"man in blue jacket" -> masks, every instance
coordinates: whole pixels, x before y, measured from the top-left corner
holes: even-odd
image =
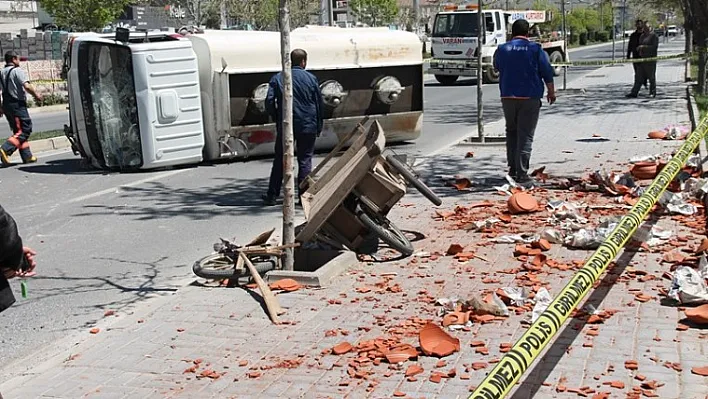
[[[518,19],[512,25],[512,41],[499,45],[494,56],[494,66],[500,73],[500,89],[502,105],[506,124],[506,136],[507,158],[509,169],[509,174],[516,182],[525,186],[532,185],[531,179],[528,175],[533,140],[538,120],[544,92],[544,82],[548,90],[547,99],[550,104],[554,103],[556,98],[553,80],[554,72],[547,55],[539,44],[528,40],[529,24],[525,19]]]
[[[305,70],[307,62],[307,53],[301,49],[296,49],[291,52],[292,73],[293,113],[293,128],[298,166],[298,184],[304,180],[311,171],[316,139],[323,130],[323,102],[318,80],[314,75]],[[264,203],[270,206],[274,205],[281,192],[283,180],[283,152],[282,117],[283,88],[281,72],[271,78],[266,101],[266,108],[270,116],[276,121],[277,135],[275,145],[275,155],[271,172],[268,191],[263,197]]]

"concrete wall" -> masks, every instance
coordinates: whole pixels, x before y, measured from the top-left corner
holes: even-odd
[[[67,45],[68,34],[64,32],[30,32],[26,29],[22,29],[19,35],[14,35],[5,31],[0,33],[0,50],[3,54],[8,51],[14,51],[22,57],[26,57],[28,61],[43,60],[61,60]]]
[[[63,60],[36,60],[34,61],[25,61],[21,62],[21,67],[28,73],[30,81],[33,83],[39,93],[46,97],[48,95],[53,95],[63,97],[67,97],[67,90],[66,81],[61,80],[60,75],[63,63]]]

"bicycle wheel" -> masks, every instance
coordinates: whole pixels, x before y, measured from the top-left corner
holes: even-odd
[[[193,270],[194,274],[205,279],[216,280],[221,280],[235,278],[247,277],[249,274],[247,268],[236,270],[234,261],[230,258],[220,253],[216,253],[207,256],[195,262],[193,266]],[[271,270],[275,269],[277,264],[277,258],[273,257],[249,257],[259,274],[264,274]]]
[[[366,228],[378,235],[379,238],[385,243],[405,256],[413,255],[414,249],[410,241],[395,225],[384,216],[378,215],[372,216],[360,207],[356,212],[356,215],[360,221],[364,224]]]
[[[410,169],[393,155],[388,155],[385,160],[399,173],[404,177],[406,181],[414,187],[425,197],[437,206],[442,205],[442,200],[424,183],[413,174]]]

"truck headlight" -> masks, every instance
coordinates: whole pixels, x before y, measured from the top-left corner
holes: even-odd
[[[341,104],[342,99],[346,94],[341,84],[335,80],[328,80],[321,84],[320,88],[324,103],[328,106],[335,108]]]
[[[267,95],[269,87],[269,83],[263,83],[255,88],[252,94],[251,101],[261,113],[265,113],[265,102]]]
[[[399,80],[394,77],[390,76],[386,76],[378,80],[375,86],[375,91],[377,96],[380,101],[386,104],[390,105],[396,102],[399,98],[400,94],[404,89]]]

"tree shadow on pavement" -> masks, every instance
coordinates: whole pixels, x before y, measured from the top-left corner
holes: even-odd
[[[586,320],[577,319],[569,317],[564,328],[558,331],[556,339],[552,342],[543,356],[535,362],[533,369],[529,369],[524,380],[518,386],[511,399],[529,399],[535,396],[551,374],[572,344],[582,332],[584,326],[587,325]],[[599,286],[592,291],[582,304],[583,306],[592,305],[598,310],[602,308],[602,304],[605,299],[638,252],[632,249],[624,249],[615,263],[615,267],[609,269],[601,280]],[[646,223],[646,227],[651,228],[659,221],[659,217],[652,216]]]
[[[652,110],[658,112],[674,112],[674,105],[667,105],[667,100],[685,100],[685,86],[680,82],[661,82],[657,89],[657,98],[648,97],[646,89],[642,88],[639,98],[629,99],[624,97],[630,90],[632,85],[603,84],[593,85],[586,89],[585,94],[567,94],[559,93],[559,102],[551,106],[544,105],[542,109],[542,115],[558,115],[565,116],[623,114],[629,113],[639,110]]]
[[[90,205],[84,206],[84,212],[75,214],[73,216],[117,215],[140,220],[168,219],[181,217],[191,220],[206,220],[223,215],[238,216],[246,215],[253,216],[269,214],[275,215],[283,209],[278,206],[263,206],[261,195],[266,191],[267,179],[259,178],[218,177],[201,182],[194,182],[197,187],[186,187],[182,185],[173,186],[166,182],[156,181],[146,183],[140,186],[122,187],[116,201],[120,204]]]
[[[131,307],[153,295],[159,295],[167,293],[173,293],[178,290],[178,286],[173,284],[160,285],[156,281],[164,270],[164,264],[168,257],[162,257],[156,260],[148,262],[142,262],[111,258],[92,257],[96,264],[95,271],[104,270],[110,270],[110,267],[101,267],[101,263],[112,264],[119,263],[127,265],[131,270],[118,273],[92,276],[79,276],[67,274],[61,271],[55,275],[39,275],[32,278],[36,285],[42,288],[33,292],[34,301],[68,301],[70,296],[79,296],[85,305],[73,308],[76,310],[84,308],[84,312],[76,311],[73,315],[88,314],[93,314],[96,309],[120,311]],[[42,286],[41,281],[51,282],[51,286]],[[101,300],[108,297],[120,299],[105,301]],[[119,295],[111,295],[109,291],[117,291]],[[95,314],[94,321],[104,315]],[[18,307],[26,305],[23,303],[17,303]],[[86,325],[94,323],[90,320]]]
[[[476,126],[477,122],[477,111],[475,103],[470,104],[446,105],[428,106],[425,110],[425,119],[426,123],[439,124],[443,124],[469,126]],[[484,105],[483,114],[483,120],[487,123],[497,121],[504,117],[500,102],[493,103]],[[426,132],[426,134],[436,134],[433,132]]]
[[[494,188],[507,184],[506,175],[506,153],[504,147],[494,147],[493,153],[476,155],[471,158],[440,156],[427,160],[423,167],[419,167],[420,177],[443,201],[445,207],[445,199],[463,198],[471,194],[487,193],[492,194],[498,191]],[[468,178],[472,181],[472,187],[466,190],[458,191],[455,187],[449,186],[447,178],[457,175]],[[566,164],[565,161],[557,161],[553,162],[543,162],[547,166]]]

